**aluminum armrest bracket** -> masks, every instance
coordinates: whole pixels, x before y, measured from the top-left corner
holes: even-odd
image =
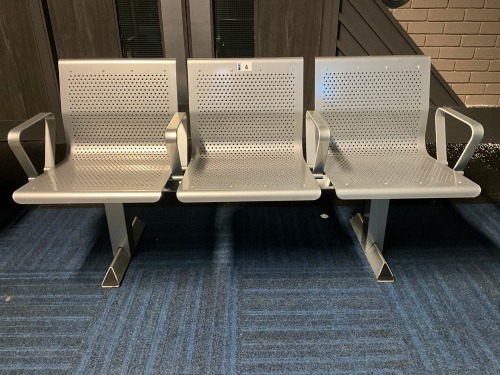
[[[458,172],[463,173],[466,166],[482,139],[484,134],[484,130],[482,125],[476,121],[451,108],[446,107],[442,107],[437,109],[435,116],[436,142],[437,160],[443,164],[448,165],[447,157],[446,142],[445,113],[455,118],[468,125],[471,129],[472,135],[459,159],[453,169]]]
[[[185,112],[176,112],[173,116],[165,131],[166,144],[171,166],[173,179],[182,177],[183,170],[187,165],[188,161],[187,122],[187,116]]]
[[[312,168],[313,175],[317,178],[323,177],[323,173],[330,141],[330,128],[319,112],[315,111],[307,111],[306,116],[306,160],[309,167]]]
[[[55,166],[55,149],[56,135],[55,118],[52,113],[40,113],[12,129],[8,134],[8,144],[27,175],[29,180],[32,180],[39,175],[21,144],[21,136],[23,132],[32,126],[41,122],[41,120],[45,120],[45,157],[44,172]]]

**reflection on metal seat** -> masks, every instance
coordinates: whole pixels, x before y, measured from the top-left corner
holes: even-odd
[[[140,221],[135,219],[134,225],[127,219],[123,203],[158,202],[167,182],[172,174],[179,179],[182,174],[181,159],[187,160],[185,144],[180,154],[177,145],[177,132],[183,129],[185,116],[177,113],[177,98],[175,61],[162,59],[150,60],[123,59],[119,60],[63,60],[59,62],[62,113],[68,151],[64,161],[54,166],[55,128],[54,117],[49,113],[38,115],[15,128],[9,134],[9,144],[28,175],[30,181],[12,194],[15,201],[24,204],[104,203],[106,210],[115,260],[102,286],[118,286],[127,266],[142,228]],[[20,144],[21,132],[45,119],[46,135],[46,161],[43,175],[38,175]],[[167,131],[167,143],[165,137]]]
[[[425,56],[378,56],[376,57],[316,58],[316,77],[315,112],[307,114],[309,119],[315,119],[319,126],[329,127],[330,133],[329,148],[319,163],[323,165],[325,174],[331,182],[339,198],[372,200],[368,204],[364,217],[357,215],[352,221],[373,268],[382,281],[392,280],[392,275],[381,253],[384,237],[389,199],[414,198],[443,198],[474,197],[480,194],[480,186],[463,176],[463,170],[482,138],[483,130],[480,124],[449,108],[439,108],[436,113],[437,159],[432,158],[426,151],[425,138],[429,107],[430,73],[430,58]],[[453,169],[447,166],[444,114],[452,115],[472,128],[472,136],[462,156]]]
[[[177,192],[178,199],[183,202],[211,202],[287,200],[314,200],[320,196],[321,190],[303,157],[302,140],[303,106],[303,60],[299,58],[282,58],[278,59],[249,59],[242,61],[231,59],[194,59],[188,61],[190,121],[192,146],[192,158]]]

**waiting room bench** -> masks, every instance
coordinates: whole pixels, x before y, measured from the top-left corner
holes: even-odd
[[[55,137],[54,115],[47,113],[40,114],[14,128],[8,135],[9,144],[28,176],[29,182],[13,193],[13,199],[20,204],[71,204],[94,203],[104,203],[114,258],[103,281],[103,287],[115,287],[119,286],[143,229],[144,225],[138,218],[131,220],[124,204],[129,203],[146,203],[159,201],[168,179],[182,177],[182,161],[187,162],[187,144],[182,143],[178,149],[177,138],[185,140],[186,115],[177,113],[176,60],[158,59],[121,59],[117,60],[61,60],[59,64],[61,105],[68,154],[61,163],[54,165]],[[21,145],[21,133],[43,120],[45,121],[46,136],[45,168],[39,176]]]
[[[388,210],[390,199],[439,198],[462,198],[479,196],[481,190],[479,186],[464,176],[463,172],[470,158],[482,139],[483,129],[479,123],[450,108],[438,108],[435,116],[437,159],[432,158],[426,151],[425,138],[429,107],[430,74],[431,62],[428,56],[370,56],[366,57],[335,57],[315,58],[315,110],[307,113],[307,121],[313,123],[323,134],[322,142],[313,161],[310,153],[308,162],[316,173],[323,171],[333,186],[339,199],[367,199],[364,215],[357,214],[351,222],[371,266],[379,281],[393,281],[393,275],[382,254]],[[445,127],[445,115],[453,116],[471,127],[472,135],[463,153],[453,169],[447,166]],[[323,135],[329,132],[329,140]]]
[[[430,58],[423,56],[386,56],[346,58],[316,58],[316,109],[306,113],[306,163],[303,146],[303,60],[299,58],[227,59],[188,59],[190,123],[192,150],[189,165],[187,151],[187,116],[177,112],[175,61],[165,59],[60,61],[61,103],[67,146],[66,158],[56,166],[54,161],[55,133],[54,115],[41,113],[13,129],[8,136],[9,144],[28,176],[29,182],[14,193],[14,201],[24,204],[59,204],[104,203],[114,257],[103,282],[103,286],[119,286],[144,226],[138,218],[130,220],[125,204],[154,202],[159,200],[168,182],[179,181],[176,193],[181,202],[209,202],[311,200],[319,198],[322,189],[331,184],[341,199],[363,199],[367,201],[365,215],[356,215],[351,222],[378,281],[393,281],[393,275],[382,254],[387,216],[390,199],[475,197],[481,192],[479,186],[463,176],[463,171],[484,133],[480,124],[449,108],[439,108],[436,113],[436,137],[437,159],[430,157],[425,149],[425,133],[429,108]],[[473,135],[453,170],[447,166],[444,114],[455,117],[471,127]],[[44,173],[39,176],[21,145],[21,133],[45,120],[46,146]]]
[[[191,159],[177,192],[178,199],[183,202],[278,201],[287,200],[313,200],[319,198],[321,190],[304,159],[302,142],[303,134],[303,58],[254,58],[250,59],[188,59],[189,102],[192,151]]]

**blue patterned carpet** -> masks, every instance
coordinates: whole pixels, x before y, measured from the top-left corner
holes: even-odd
[[[392,202],[386,240],[386,256],[397,278],[394,284],[377,284],[347,221],[356,207],[315,204],[221,206],[133,207],[148,225],[121,289],[103,290],[99,284],[112,258],[103,208],[88,207],[31,208],[7,223],[0,232],[0,374],[328,374],[335,373],[372,374],[500,374],[500,207],[492,204],[452,204],[444,200]]]

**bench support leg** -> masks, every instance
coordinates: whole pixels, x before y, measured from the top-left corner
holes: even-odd
[[[384,242],[385,233],[389,204],[389,200],[367,200],[364,215],[359,214],[355,215],[350,221],[356,235],[364,251],[368,261],[376,277],[379,282],[393,282],[394,278],[389,266],[382,254]]]
[[[137,216],[131,221],[127,211],[123,204],[114,204],[105,204],[106,215],[113,253],[114,258],[102,282],[102,287],[119,287],[127,269],[136,246],[144,228],[144,224]]]

